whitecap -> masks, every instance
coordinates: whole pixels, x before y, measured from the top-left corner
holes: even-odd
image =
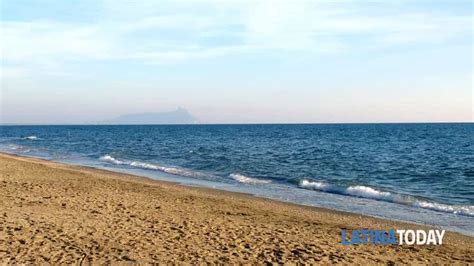
[[[329,191],[334,188],[332,185],[323,182],[315,181],[311,181],[304,179],[299,182],[299,187],[307,189],[309,189],[321,191]]]
[[[39,140],[41,139],[36,136],[32,135],[33,136],[28,136],[23,138],[23,139],[30,140]]]
[[[414,206],[426,209],[443,212],[452,213],[460,215],[470,216],[474,217],[474,206],[464,205],[450,205],[432,202],[422,201],[417,201],[413,203]]]
[[[99,160],[108,162],[119,165],[124,164],[125,164],[125,162],[118,160],[113,157],[109,155],[105,155],[101,157],[100,156]]]
[[[163,166],[161,165],[143,162],[138,161],[124,160],[117,159],[109,155],[105,155],[101,157],[100,156],[99,160],[103,161],[117,165],[127,165],[136,168],[144,169],[149,170],[154,170],[181,176],[188,177],[205,179],[209,179],[213,180],[217,178],[217,177],[209,174],[198,172],[180,168],[174,167]]]
[[[235,180],[241,183],[252,184],[266,184],[271,183],[271,180],[267,180],[254,178],[250,177],[241,174],[235,173],[233,173],[228,176]]]
[[[377,189],[371,187],[360,185],[351,186],[347,187],[339,186],[319,181],[313,181],[305,179],[300,180],[298,185],[300,188],[313,190],[330,193],[338,194],[348,196],[377,200],[395,203],[437,211],[469,216],[474,216],[474,206],[464,205],[451,205],[418,200],[414,197],[400,194],[377,190]]]
[[[389,201],[393,201],[394,198],[390,192],[387,192],[379,191],[373,188],[365,186],[358,185],[356,186],[351,186],[346,189],[345,190],[345,194],[352,196],[353,196],[372,199]]]

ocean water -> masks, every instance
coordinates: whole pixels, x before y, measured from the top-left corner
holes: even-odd
[[[187,185],[212,187],[226,190],[251,193],[260,196],[307,205],[322,207],[392,219],[433,225],[474,236],[474,123],[461,124],[342,124],[260,125],[141,125],[119,126],[0,126],[0,151],[62,162],[137,174],[163,180],[174,181]]]

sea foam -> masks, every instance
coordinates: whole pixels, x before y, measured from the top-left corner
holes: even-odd
[[[394,197],[393,197],[392,193],[388,192],[379,191],[370,187],[358,185],[359,186],[351,186],[346,189],[345,192],[348,195],[365,198],[373,199],[390,201],[394,201]]]
[[[30,140],[39,140],[41,139],[36,136],[32,135],[33,136],[28,136],[23,138],[23,139]]]
[[[428,209],[436,211],[451,213],[461,215],[474,217],[474,206],[462,205],[450,205],[438,203],[422,201],[415,201],[413,205],[421,208]]]
[[[305,189],[309,189],[324,192],[356,197],[377,200],[401,204],[442,212],[450,213],[467,216],[474,216],[474,206],[466,205],[450,205],[420,200],[410,196],[378,190],[371,187],[360,185],[344,187],[319,181],[314,181],[303,179],[299,181],[298,187]]]
[[[327,192],[336,192],[337,188],[336,186],[331,185],[327,183],[316,181],[311,181],[304,179],[299,182],[299,187],[307,189],[309,189]]]
[[[299,188],[309,189],[326,192],[357,197],[371,199],[387,201],[394,202],[403,201],[402,198],[389,192],[380,191],[370,187],[361,185],[351,186],[345,187],[327,183],[319,181],[313,181],[302,179],[299,183]]]
[[[119,165],[121,164],[125,164],[124,162],[116,159],[111,156],[107,155],[100,157],[99,160],[108,162]]]
[[[271,180],[257,179],[258,178],[249,177],[241,174],[235,173],[233,173],[228,176],[235,180],[241,183],[252,184],[267,184],[271,183]]]
[[[215,180],[216,178],[215,176],[208,174],[181,168],[164,166],[156,164],[148,163],[144,162],[127,160],[123,160],[117,159],[109,155],[105,155],[101,157],[100,156],[99,160],[103,161],[117,165],[123,165],[141,169],[154,170],[185,177],[197,178],[211,180]]]
[[[14,151],[20,153],[28,153],[32,150],[31,149],[20,145],[13,144],[9,144],[6,148],[8,149],[6,150]]]

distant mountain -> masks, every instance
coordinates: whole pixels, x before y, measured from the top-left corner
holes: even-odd
[[[192,124],[196,122],[196,118],[189,112],[183,108],[177,108],[176,110],[167,112],[154,112],[144,113],[130,114],[122,115],[116,118],[99,122],[99,124]]]

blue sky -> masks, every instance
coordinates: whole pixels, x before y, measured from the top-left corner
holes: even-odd
[[[473,9],[471,1],[457,0],[371,0],[287,0],[258,1],[244,0],[113,1],[109,0],[62,1],[0,0],[1,6],[1,122],[18,123],[81,123],[101,120],[128,113],[168,111],[180,106],[189,110],[203,123],[316,122],[405,122],[428,121],[473,121],[472,64]]]

